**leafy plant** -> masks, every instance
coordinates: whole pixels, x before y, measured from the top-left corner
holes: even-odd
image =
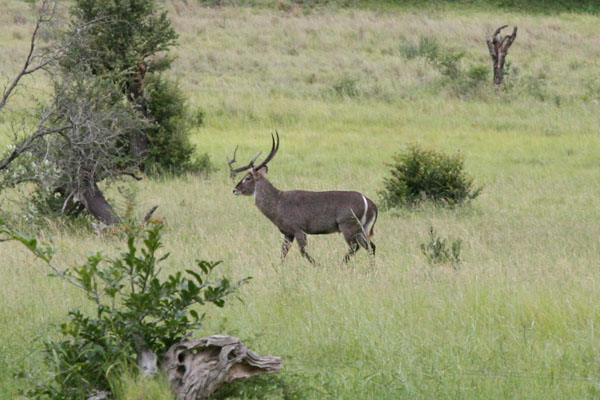
[[[396,207],[406,205],[413,205],[424,200],[429,200],[439,204],[453,206],[475,198],[479,195],[482,188],[473,188],[473,178],[466,174],[464,170],[464,160],[459,154],[453,155],[448,155],[432,150],[426,150],[414,145],[406,151],[393,156],[393,163],[389,164],[391,176],[384,179],[384,190],[379,192],[383,202],[388,207]]]
[[[333,85],[333,90],[338,96],[343,97],[355,98],[359,96],[360,92],[357,86],[359,80],[357,79],[346,76],[336,81]]]
[[[471,93],[487,80],[489,70],[487,66],[481,65],[474,65],[465,70],[462,64],[466,52],[442,47],[435,37],[425,36],[420,37],[418,45],[409,43],[403,44],[400,48],[400,52],[405,58],[410,59],[421,57],[425,59],[434,68],[441,74],[443,78],[442,83],[449,88],[452,93],[459,96],[467,95]]]
[[[449,264],[456,270],[461,261],[461,252],[462,240],[458,239],[453,241],[448,246],[448,239],[444,239],[438,236],[433,227],[430,227],[429,232],[429,241],[425,243],[420,243],[420,248],[429,263],[433,265],[436,264]]]
[[[154,172],[165,169],[169,171],[184,170],[192,165],[191,160],[195,147],[189,142],[190,128],[186,99],[178,85],[163,75],[171,66],[173,58],[167,53],[177,40],[178,36],[160,2],[153,0],[119,1],[89,0],[75,0],[71,9],[72,20],[76,23],[87,23],[91,21],[101,21],[91,28],[87,40],[69,47],[60,65],[65,72],[85,68],[97,76],[113,82],[130,105],[137,110],[142,118],[152,123],[147,126],[140,125],[124,138],[122,144],[138,165],[142,160],[146,167],[152,164]]]
[[[179,87],[175,83],[158,76],[151,76],[146,79],[145,95],[149,111],[153,117],[155,123],[146,131],[149,145],[146,161],[147,168],[153,165],[170,172],[183,171],[188,170],[191,164],[191,157],[194,151],[194,147],[189,140],[189,129],[196,118],[189,118],[189,113],[185,98]]]
[[[19,241],[50,266],[56,275],[84,291],[87,297],[95,306],[95,313],[90,316],[78,309],[68,312],[69,321],[56,326],[63,339],[45,341],[46,362],[52,370],[52,379],[37,386],[29,394],[38,398],[65,399],[85,399],[94,391],[110,391],[110,381],[115,379],[114,374],[130,367],[134,362],[140,346],[160,355],[192,330],[201,327],[204,314],[198,312],[197,307],[210,303],[222,308],[227,297],[249,278],[243,279],[233,284],[226,278],[210,281],[210,274],[221,262],[196,261],[196,267],[161,278],[161,265],[170,254],[160,254],[164,225],[161,220],[151,220],[145,228],[130,221],[113,233],[123,238],[126,243],[126,249],[117,257],[109,257],[99,252],[90,255],[82,265],[73,269],[61,270],[52,264],[53,249],[42,246],[36,240],[9,228],[0,221],[0,233],[10,239]]]

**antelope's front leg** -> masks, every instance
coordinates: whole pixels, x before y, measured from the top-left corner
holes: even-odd
[[[311,264],[315,264],[315,260],[306,252],[307,238],[305,233],[301,232],[295,234],[295,238],[297,239],[300,249],[300,251],[303,257],[307,259]]]
[[[287,255],[288,252],[294,240],[294,235],[284,235],[284,241],[282,246],[281,259],[283,261]]]

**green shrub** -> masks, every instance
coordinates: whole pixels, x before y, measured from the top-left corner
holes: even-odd
[[[426,150],[416,146],[412,146],[406,151],[393,156],[394,163],[389,164],[391,176],[384,179],[384,190],[379,192],[383,202],[388,208],[415,204],[423,200],[429,200],[442,205],[456,205],[475,198],[480,194],[481,188],[473,188],[473,179],[464,172],[464,160],[459,154],[453,155],[448,155],[432,150]]]
[[[198,312],[198,307],[210,303],[222,308],[226,296],[232,294],[245,279],[233,284],[226,278],[210,281],[210,275],[219,262],[196,261],[196,267],[165,276],[161,272],[161,264],[170,254],[161,254],[163,223],[159,220],[153,220],[144,228],[131,221],[112,234],[123,237],[127,248],[117,257],[108,257],[99,252],[88,256],[87,261],[79,267],[62,271],[51,263],[53,252],[51,248],[40,246],[36,240],[11,229],[0,220],[0,233],[7,239],[20,241],[36,255],[48,263],[58,276],[82,290],[95,307],[95,312],[91,315],[78,309],[68,312],[68,321],[57,326],[61,339],[48,339],[45,343],[46,364],[52,369],[48,381],[40,383],[28,393],[31,397],[45,399],[85,399],[95,391],[111,391],[111,386],[122,372],[129,370],[135,363],[137,353],[136,348],[141,345],[159,355],[163,354],[171,345],[179,341],[192,330],[200,327],[205,315]]]
[[[147,170],[177,172],[193,167],[192,158],[194,148],[189,141],[190,128],[194,125],[199,126],[204,118],[202,111],[190,116],[183,91],[175,83],[165,78],[164,73],[170,69],[173,59],[167,52],[176,42],[178,37],[161,2],[156,0],[116,1],[92,0],[74,0],[71,10],[73,23],[85,23],[96,20],[109,21],[111,23],[93,24],[88,33],[89,39],[68,47],[65,57],[61,58],[62,71],[86,70],[98,77],[113,82],[124,97],[138,113],[139,123],[133,134],[122,137],[122,145],[133,158],[127,162],[129,166],[143,164]],[[143,122],[150,122],[148,129]]]
[[[432,61],[432,63],[438,70],[442,75],[449,78],[454,79],[458,78],[464,72],[461,70],[460,63],[464,56],[464,52],[454,52],[448,51],[440,54],[437,59]]]
[[[489,76],[490,70],[487,66],[483,65],[474,65],[467,70],[466,75],[468,79],[474,82],[483,82],[487,81]]]
[[[201,127],[204,123],[206,117],[206,113],[202,108],[198,108],[195,113],[191,114],[191,118],[195,127]]]
[[[453,95],[461,97],[473,94],[482,84],[488,80],[490,68],[484,65],[474,65],[469,67],[466,71],[462,65],[465,54],[464,51],[443,48],[435,37],[421,36],[418,45],[409,43],[401,45],[400,52],[405,58],[410,59],[421,57],[425,59],[431,66],[441,74],[442,78],[440,81],[441,86],[446,87]]]
[[[481,65],[473,65],[465,72],[460,71],[456,77],[451,79],[446,82],[446,85],[454,96],[459,97],[468,97],[479,93],[478,90],[484,86],[488,80],[490,70],[487,66]]]
[[[429,241],[425,243],[420,244],[420,248],[427,260],[431,265],[442,264],[448,264],[457,270],[461,260],[461,254],[462,240],[458,239],[451,242],[449,248],[448,243],[448,239],[443,239],[437,235],[433,227],[430,227],[429,232]]]
[[[149,109],[154,119],[152,127],[146,130],[149,143],[149,150],[146,160],[147,166],[156,165],[168,171],[182,170],[190,160],[195,148],[189,140],[188,110],[186,104],[186,99],[177,84],[158,75],[151,75],[147,80],[147,85],[145,91]]]
[[[340,79],[333,84],[333,89],[336,94],[341,97],[346,97],[355,98],[359,96],[360,92],[357,86],[359,80],[355,78],[349,77],[346,76]]]

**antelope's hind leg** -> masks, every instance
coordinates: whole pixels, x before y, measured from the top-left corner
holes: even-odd
[[[283,261],[287,255],[292,244],[294,240],[294,235],[284,235],[284,241],[282,246],[281,259]]]
[[[340,227],[340,229],[344,236],[344,237],[350,248],[349,252],[344,256],[343,261],[346,264],[352,256],[358,251],[359,245],[365,249],[368,252],[374,256],[376,247],[373,242],[368,241],[364,234],[362,226],[355,226],[358,224],[354,223],[346,224]],[[372,249],[369,252],[369,246]]]
[[[315,264],[315,260],[306,252],[307,238],[305,233],[303,232],[299,232],[294,235],[299,245],[302,256],[308,260],[311,264]]]
[[[356,239],[361,246],[372,256],[374,257],[375,255],[376,250],[376,246],[373,242],[366,239],[363,233],[359,233]]]
[[[350,248],[348,252],[344,257],[343,259],[343,263],[347,263],[354,254],[358,251],[359,247],[359,246],[356,240],[352,240],[354,241],[348,242]]]
[[[368,242],[370,243],[371,251],[372,256],[374,257],[376,252],[376,246],[373,241]]]

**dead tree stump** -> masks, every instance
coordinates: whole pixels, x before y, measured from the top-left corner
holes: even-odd
[[[229,336],[214,335],[197,340],[186,341],[175,344],[165,353],[160,368],[167,374],[169,385],[176,395],[178,400],[195,400],[206,399],[225,384],[236,380],[248,378],[256,375],[278,373],[282,368],[281,357],[267,356],[262,357],[250,350],[237,338]]]
[[[486,40],[491,57],[493,61],[493,80],[495,85],[500,85],[503,83],[504,75],[504,69],[505,59],[509,48],[515,40],[517,33],[517,26],[515,26],[511,35],[505,36],[498,36],[502,29],[506,28],[509,25],[505,25],[498,28],[494,33],[492,37],[486,34]]]

